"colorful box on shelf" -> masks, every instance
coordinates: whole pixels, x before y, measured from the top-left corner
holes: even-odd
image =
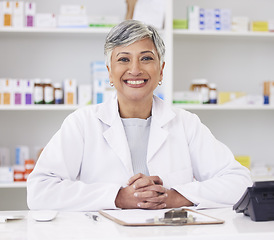
[[[264,104],[267,104],[274,105],[274,81],[265,81],[264,84],[264,90],[263,94],[264,98]]]
[[[252,21],[250,24],[250,30],[256,32],[268,32],[268,21]]]
[[[173,103],[176,104],[202,104],[202,94],[200,92],[190,91],[176,91],[178,92],[174,92],[173,97]]]
[[[241,164],[249,169],[250,169],[251,165],[251,160],[250,156],[246,155],[238,155],[234,156],[237,161]]]
[[[218,92],[218,104],[222,104],[231,102],[237,99],[246,95],[246,93],[244,92]]]
[[[173,19],[173,28],[176,29],[188,29],[188,23],[186,19]]]

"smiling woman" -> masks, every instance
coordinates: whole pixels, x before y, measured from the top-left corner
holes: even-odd
[[[147,38],[135,42],[128,46],[122,46],[116,47],[112,52],[111,63],[111,69],[108,66],[110,82],[113,83],[117,91],[120,115],[125,118],[140,118],[144,119],[148,118],[151,114],[153,96],[153,92],[157,86],[162,80],[163,74],[164,63],[160,67],[160,60],[154,45],[151,39]]]
[[[163,76],[165,47],[163,42],[155,29],[140,22],[132,20],[128,20],[121,23],[112,29],[106,39],[105,48],[106,62],[109,73],[110,82],[117,90],[113,97],[101,104],[83,107],[67,117],[58,132],[54,135],[41,154],[35,168],[28,178],[28,204],[30,209],[44,209],[94,211],[102,209],[129,208],[155,209],[172,208],[193,205],[199,205],[203,207],[226,206],[235,204],[240,198],[247,187],[252,185],[249,170],[238,163],[229,149],[215,138],[206,126],[202,124],[197,116],[182,109],[175,108],[153,95],[153,91],[162,80]]]

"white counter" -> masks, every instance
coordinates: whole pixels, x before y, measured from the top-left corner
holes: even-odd
[[[248,217],[236,213],[230,209],[227,208],[223,209],[203,210],[202,212],[211,216],[225,220],[225,224],[207,225],[171,226],[135,227],[127,227],[119,225],[101,216],[99,222],[95,222],[87,217],[84,212],[60,212],[54,220],[50,222],[35,222],[28,211],[14,212],[0,212],[0,215],[24,215],[25,218],[18,220],[11,220],[5,223],[0,223],[0,240],[18,239],[23,240],[41,240],[48,239],[57,240],[61,239],[66,240],[75,239],[79,240],[86,239],[123,239],[160,240],[171,240],[175,239],[192,240],[198,239],[207,240],[262,240],[274,240],[274,221],[264,222],[254,222]]]

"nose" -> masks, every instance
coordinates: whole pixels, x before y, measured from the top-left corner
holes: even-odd
[[[130,65],[129,66],[128,72],[132,75],[135,76],[140,76],[138,75],[142,74],[141,66],[138,60],[132,60]]]

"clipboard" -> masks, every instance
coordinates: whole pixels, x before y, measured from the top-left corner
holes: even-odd
[[[192,215],[196,220],[191,222],[171,223],[173,222],[146,221],[152,219],[163,218],[166,212],[173,209],[150,210],[137,209],[115,210],[100,210],[99,213],[103,216],[111,220],[120,225],[125,226],[173,226],[194,225],[217,224],[223,224],[225,221],[196,211],[191,209],[183,208],[189,214],[187,215]]]

